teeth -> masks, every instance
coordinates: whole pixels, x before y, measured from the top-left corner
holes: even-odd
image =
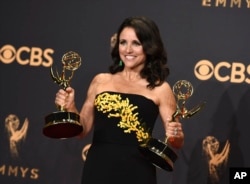
[[[134,59],[136,57],[132,56],[126,56],[127,59]]]

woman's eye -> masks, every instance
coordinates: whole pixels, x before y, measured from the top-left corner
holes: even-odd
[[[133,45],[137,46],[141,46],[141,43],[136,41],[132,43],[134,44]]]
[[[122,40],[124,41],[120,41],[121,46],[122,45],[125,45],[126,43],[126,41]]]

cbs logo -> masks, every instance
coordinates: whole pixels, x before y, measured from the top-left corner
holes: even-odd
[[[49,48],[42,50],[43,49],[37,47],[33,47],[29,48],[30,47],[23,46],[17,49],[12,46],[13,45],[5,45],[1,48],[0,49],[0,61],[5,64],[9,64],[16,60],[20,65],[40,66],[49,67],[51,66],[53,62],[53,58],[51,56],[54,52],[54,50]]]
[[[232,83],[241,83],[245,82],[249,84],[250,84],[250,77],[249,79],[250,73],[250,65],[247,66],[242,63],[236,62],[230,63],[225,61],[221,62],[215,65],[211,62],[208,60],[201,60],[195,65],[194,72],[194,73],[197,78],[201,80],[207,80],[214,76],[217,80],[221,82],[225,82],[229,81]]]

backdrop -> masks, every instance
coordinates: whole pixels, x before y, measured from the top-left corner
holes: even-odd
[[[126,17],[136,15],[143,15],[151,18],[158,24],[168,53],[168,57],[171,74],[167,80],[172,86],[176,81],[185,79],[191,82],[194,88],[194,93],[188,100],[186,105],[188,109],[203,101],[207,102],[205,108],[192,118],[182,120],[185,134],[185,146],[177,153],[179,157],[175,163],[173,173],[157,169],[158,179],[158,184],[192,184],[213,183],[228,184],[230,167],[250,167],[249,129],[250,83],[250,58],[249,51],[250,35],[250,0],[177,0],[152,1],[146,0],[128,0],[124,1],[110,0],[62,0],[58,1],[40,0],[35,1],[29,0],[16,1],[12,0],[1,0],[0,5],[0,15],[1,19],[0,30],[0,183],[7,184],[79,184],[84,163],[82,152],[84,147],[91,142],[91,135],[83,139],[74,138],[62,140],[53,139],[46,137],[42,134],[45,116],[55,111],[54,98],[59,86],[51,80],[49,66],[52,64],[60,68],[62,55],[71,50],[80,54],[82,58],[82,65],[75,73],[71,84],[76,90],[76,105],[80,108],[85,98],[87,88],[93,76],[100,72],[107,72],[108,67],[111,63],[110,50],[110,37],[116,32],[117,28]],[[164,138],[163,126],[158,119],[154,132],[154,136],[160,139]]]

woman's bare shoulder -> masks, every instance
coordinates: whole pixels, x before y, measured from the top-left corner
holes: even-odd
[[[161,86],[156,87],[154,91],[155,91],[155,96],[157,97],[157,101],[161,103],[163,103],[161,102],[167,100],[170,101],[175,101],[175,97],[174,97],[172,89],[168,82],[164,82]]]
[[[96,75],[95,75],[93,79],[93,82],[96,83],[104,83],[108,81],[112,78],[112,74],[108,73],[100,73]]]
[[[163,82],[161,86],[156,87],[156,92],[160,94],[165,94],[172,93],[172,91],[171,87],[168,82]]]
[[[112,74],[106,73],[100,73],[96,75],[95,75],[92,80],[88,90],[88,96],[94,98],[96,94],[97,94],[102,90],[103,86],[107,86],[106,85],[110,80],[112,76]]]

